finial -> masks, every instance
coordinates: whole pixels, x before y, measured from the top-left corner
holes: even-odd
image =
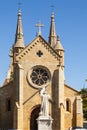
[[[38,26],[38,31],[37,36],[41,35],[41,27],[45,26],[39,22],[41,21],[39,21],[36,25],[37,28]]]
[[[51,0],[51,13],[54,12],[54,0]]]
[[[57,35],[57,41],[60,41],[60,37],[61,36]]]
[[[51,11],[54,12],[54,5],[52,3],[51,7]]]
[[[20,10],[21,6],[22,3],[19,1],[21,0],[19,0],[18,5],[18,10]]]

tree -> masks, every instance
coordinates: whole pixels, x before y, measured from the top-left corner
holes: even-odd
[[[86,121],[87,119],[87,88],[82,88],[80,92],[78,93],[81,94],[83,101],[83,116]]]

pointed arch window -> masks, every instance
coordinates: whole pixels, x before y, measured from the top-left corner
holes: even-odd
[[[71,103],[70,99],[66,99],[66,111],[70,112],[71,110]]]
[[[11,99],[9,97],[7,100],[7,111],[11,111]]]

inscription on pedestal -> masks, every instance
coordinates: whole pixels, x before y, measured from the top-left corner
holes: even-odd
[[[37,120],[38,126],[38,130],[52,130],[52,118],[50,116],[47,120],[47,117],[42,118],[44,117],[39,117]]]

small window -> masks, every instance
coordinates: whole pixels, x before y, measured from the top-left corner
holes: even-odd
[[[70,112],[71,110],[71,103],[69,99],[67,99],[66,102],[66,111]]]
[[[9,99],[7,99],[7,111],[11,111],[11,100]]]

